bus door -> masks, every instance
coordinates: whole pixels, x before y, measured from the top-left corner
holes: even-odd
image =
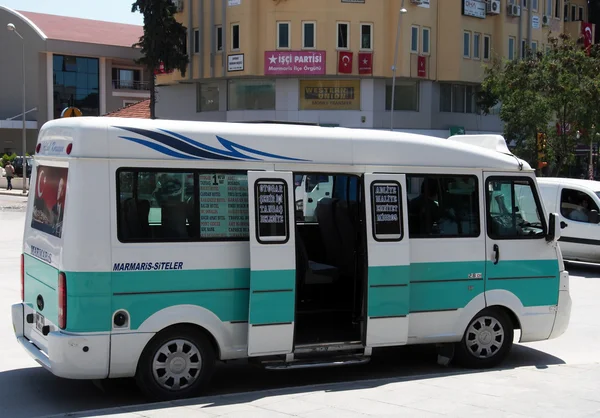
[[[545,233],[548,229],[548,219],[544,214],[543,207],[532,174],[512,174],[487,172],[485,176],[485,188],[487,196],[486,208],[487,212],[486,250],[487,254],[486,273],[486,302],[488,306],[507,301],[508,291],[517,297],[515,310],[523,309],[532,317],[541,318],[554,315],[553,307],[558,303],[559,284],[560,276],[556,247],[546,241]],[[535,322],[541,325],[536,332],[538,338],[547,338],[550,334],[553,321]],[[522,342],[529,336],[522,336]]]
[[[294,207],[294,181],[292,172],[248,171],[249,194],[250,246],[250,284],[248,334],[248,356],[284,354],[291,353],[293,348],[295,306],[296,270]]]
[[[408,231],[407,204],[405,174],[365,174],[365,202],[367,246],[368,252],[367,311],[366,346],[373,347],[406,344],[408,339],[410,283],[410,251]]]

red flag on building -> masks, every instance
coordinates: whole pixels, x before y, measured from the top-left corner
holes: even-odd
[[[350,74],[352,73],[353,59],[353,54],[352,52],[344,51],[340,51],[339,53],[338,68],[338,72],[341,73]]]
[[[368,52],[361,52],[358,54],[359,68],[359,74],[364,75],[372,74],[373,70],[373,62],[372,57],[373,57],[372,53]]]
[[[591,23],[581,22],[581,26],[582,34],[584,38],[584,47],[587,54],[589,55],[591,46],[593,43],[593,38],[592,36],[593,28]]]
[[[426,71],[426,57],[424,56],[419,56],[418,59],[418,76],[421,77],[426,77],[427,72]]]

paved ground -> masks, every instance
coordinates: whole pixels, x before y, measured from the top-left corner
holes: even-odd
[[[21,249],[24,214],[24,198],[0,195],[0,300],[0,340],[3,344],[0,350],[0,417],[14,418],[31,417],[95,410],[83,416],[104,416],[149,417],[192,416],[265,417],[292,416],[313,417],[324,416],[349,417],[370,415],[393,416],[428,416],[426,412],[464,415],[510,416],[513,412],[528,416],[587,416],[600,413],[600,322],[600,306],[597,302],[600,291],[600,266],[570,265],[572,276],[571,288],[574,304],[571,325],[566,334],[556,340],[520,345],[516,345],[504,369],[479,373],[437,366],[434,352],[412,347],[386,350],[374,357],[370,365],[348,368],[279,372],[269,372],[249,366],[227,366],[219,368],[207,397],[185,402],[182,406],[145,404],[131,380],[114,381],[102,391],[91,383],[56,378],[36,365],[16,343],[10,321],[9,307],[19,296],[19,256]],[[131,407],[127,410],[96,410],[112,407]]]

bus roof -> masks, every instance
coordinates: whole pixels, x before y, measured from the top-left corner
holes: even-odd
[[[378,130],[284,124],[207,122],[97,117],[78,117],[53,120],[43,125],[40,131],[36,156],[47,158],[96,158],[156,160],[298,162],[317,164],[447,167],[475,167],[485,169],[514,170],[531,170],[530,166],[510,153],[503,138],[496,135],[457,136],[447,139],[418,134]],[[70,155],[66,151],[70,143]]]

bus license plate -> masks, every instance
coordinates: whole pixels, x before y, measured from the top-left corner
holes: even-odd
[[[36,312],[35,315],[35,321],[37,330],[41,332],[44,325],[44,316]]]

